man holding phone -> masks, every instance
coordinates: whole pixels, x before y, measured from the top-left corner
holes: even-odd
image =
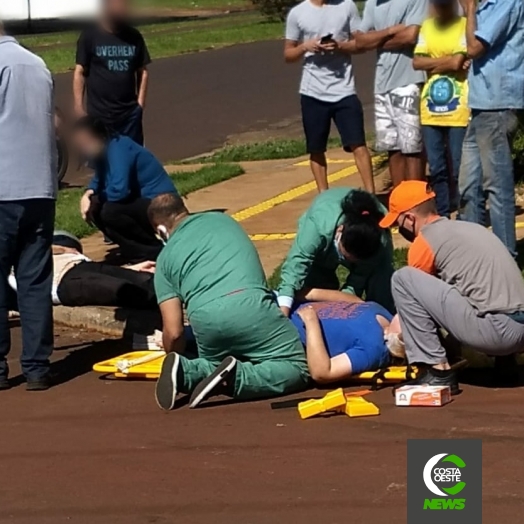
[[[374,186],[370,154],[366,145],[362,104],[357,96],[350,55],[356,52],[355,42],[353,36],[359,30],[360,20],[357,8],[352,0],[331,1],[327,0],[305,0],[290,11],[286,26],[286,37],[284,54],[286,62],[291,63],[303,60],[303,71],[300,89],[303,123],[311,167],[319,192],[328,190],[326,152],[332,119],[337,127],[345,150],[354,154],[356,164],[362,177],[365,189],[370,192],[374,192]]]

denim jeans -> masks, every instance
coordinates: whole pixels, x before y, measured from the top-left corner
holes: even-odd
[[[511,139],[518,126],[518,122],[515,112],[511,110],[491,111],[473,110],[471,119],[464,142],[459,180],[461,219],[481,224],[487,225],[486,199],[488,200],[491,224],[494,232],[501,240],[515,258],[516,254],[515,205],[513,163],[511,152]]]
[[[109,126],[113,132],[130,138],[138,144],[142,146],[144,145],[143,118],[143,108],[137,104],[136,108],[132,112],[128,117],[123,120],[111,123]]]
[[[8,376],[7,356],[10,350],[10,335],[8,319],[9,297],[7,280],[13,267],[17,283],[18,301],[22,331],[22,339],[23,349],[21,359],[22,371],[28,380],[40,379],[49,372],[49,359],[53,350],[53,324],[52,301],[53,264],[51,248],[52,243],[55,211],[55,201],[48,199],[33,199],[20,201],[0,201],[0,376]]]
[[[455,127],[422,125],[422,133],[430,171],[429,180],[432,187],[436,194],[436,202],[439,215],[449,217],[453,207],[457,204],[458,179],[461,160],[463,143],[466,132],[466,127]]]

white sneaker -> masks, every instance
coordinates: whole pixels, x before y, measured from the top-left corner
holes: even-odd
[[[157,381],[155,393],[157,405],[162,409],[168,411],[173,409],[177,394],[177,378],[180,362],[180,356],[176,353],[172,352],[172,353],[167,354],[163,362],[161,373]]]
[[[200,382],[192,393],[189,404],[189,408],[195,408],[204,400],[212,394],[214,390],[221,386],[224,381],[226,381],[236,367],[237,361],[234,357],[229,356],[222,361],[212,374]],[[220,394],[218,391],[216,394]]]

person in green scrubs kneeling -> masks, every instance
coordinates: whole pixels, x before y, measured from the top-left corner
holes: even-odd
[[[310,207],[299,220],[296,238],[282,267],[280,284],[278,290],[278,302],[283,312],[288,316],[296,299],[316,300],[309,294],[312,288],[335,290],[340,288],[336,272],[340,265],[350,271],[346,281],[340,290],[345,293],[348,301],[357,300],[365,296],[366,301],[374,301],[393,313],[394,304],[391,292],[391,279],[393,272],[393,245],[391,235],[380,228],[379,223],[387,211],[374,196],[364,190],[348,188],[334,188],[324,192],[317,196]],[[320,300],[330,300],[324,296]]]
[[[157,261],[155,276],[155,289],[163,320],[163,346],[167,353],[156,388],[157,403],[162,409],[169,410],[174,407],[177,392],[191,394],[189,408],[196,407],[209,396],[224,394],[240,400],[247,400],[272,397],[304,390],[310,382],[305,353],[298,334],[291,322],[282,314],[267,284],[258,254],[250,239],[238,223],[225,214],[214,212],[190,214],[179,196],[170,193],[154,198],[148,210],[152,225],[166,244]],[[184,305],[198,346],[198,358],[191,359],[184,357],[185,347],[183,319]]]

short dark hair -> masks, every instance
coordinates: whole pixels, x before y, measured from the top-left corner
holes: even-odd
[[[73,131],[82,130],[87,131],[96,137],[106,142],[113,136],[110,130],[100,119],[90,116],[83,116],[76,121],[73,126]]]
[[[341,241],[342,245],[347,252],[358,260],[364,260],[370,258],[376,254],[381,247],[383,230],[378,224],[384,216],[375,197],[369,193],[363,190],[352,190],[345,198],[342,203],[342,210],[344,217]]]
[[[159,224],[161,223],[167,226],[171,226],[177,216],[184,213],[189,213],[181,197],[176,193],[164,193],[154,198],[151,202],[148,209],[148,218],[152,224]]]

